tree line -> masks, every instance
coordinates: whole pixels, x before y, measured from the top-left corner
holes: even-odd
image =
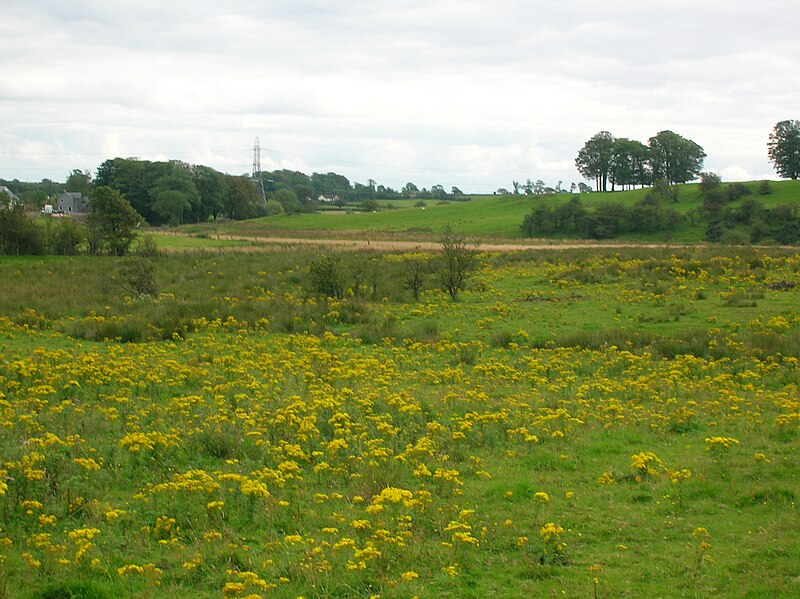
[[[660,181],[646,196],[630,207],[614,201],[601,201],[591,208],[585,207],[578,195],[573,195],[567,202],[554,206],[542,203],[536,204],[524,218],[520,228],[526,237],[559,235],[566,236],[577,236],[587,239],[605,239],[628,233],[654,233],[674,230],[685,218],[675,210],[663,205],[666,201],[675,201],[677,190]]]
[[[344,176],[333,172],[308,174],[289,170],[266,171],[253,175],[230,175],[203,165],[193,165],[178,160],[156,161],[117,157],[103,162],[98,168],[93,179],[89,172],[74,169],[68,176],[65,185],[45,179],[40,183],[28,183],[17,181],[0,181],[11,189],[27,204],[43,206],[61,191],[80,192],[88,196],[93,187],[107,186],[123,194],[146,223],[153,225],[173,225],[225,218],[239,220],[284,213],[316,212],[319,208],[319,196],[335,198],[334,203],[340,206],[356,203],[364,204],[364,209],[374,209],[373,201],[380,199],[390,200],[403,198],[467,200],[460,188],[452,187],[449,192],[441,185],[420,188],[410,181],[398,191],[370,179],[366,184],[352,183]]]
[[[753,190],[739,182],[723,186],[719,177],[713,173],[704,173],[701,178],[700,187],[703,203],[699,210],[701,216],[707,220],[705,239],[712,242],[720,242],[734,244],[774,242],[783,245],[792,245],[800,241],[800,212],[797,204],[782,204],[768,208],[753,196]],[[768,181],[762,181],[757,190],[758,195],[765,196],[772,192]]]
[[[693,141],[669,130],[659,132],[648,140],[648,144],[626,138],[617,138],[607,131],[601,131],[590,138],[579,151],[575,161],[576,168],[582,176],[595,182],[595,189],[599,191],[609,191],[609,183],[613,192],[618,187],[623,189],[637,186],[644,187],[662,179],[668,184],[684,183],[696,179],[702,170],[706,155],[702,147]]]

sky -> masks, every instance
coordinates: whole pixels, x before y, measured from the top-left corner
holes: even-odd
[[[255,138],[259,138],[262,170],[288,169],[306,172],[336,172],[363,184],[370,179],[399,190],[404,184],[456,186],[466,193],[490,193],[515,181],[581,182],[573,161],[585,141],[600,130],[644,142],[666,128],[701,144],[707,155],[705,167],[728,181],[778,178],[767,158],[767,138],[777,121],[800,118],[800,38],[795,27],[800,10],[796,0],[453,0],[15,0],[4,3],[0,34],[0,179],[64,181],[73,168],[93,172],[104,160],[120,156],[154,160],[177,159],[237,175],[252,172]]]

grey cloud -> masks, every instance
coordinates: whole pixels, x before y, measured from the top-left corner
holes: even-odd
[[[571,161],[581,144],[599,129],[643,140],[666,127],[697,139],[707,150],[710,165],[728,172],[768,173],[763,141],[775,121],[794,117],[800,84],[794,80],[800,49],[792,18],[793,0],[764,0],[758,4],[739,0],[614,1],[598,5],[594,0],[494,0],[333,1],[328,0],[124,1],[77,0],[67,4],[53,0],[32,0],[7,7],[0,28],[0,150],[21,149],[14,163],[4,162],[2,176],[15,176],[10,167],[46,169],[45,161],[25,160],[25,148],[75,147],[84,151],[82,160],[111,149],[138,155],[176,150],[216,162],[212,166],[241,169],[247,146],[257,134],[277,151],[269,159],[276,164],[303,164],[320,171],[336,163],[373,178],[447,175],[458,186],[511,176],[577,180]],[[58,172],[68,172],[70,163],[53,155]]]

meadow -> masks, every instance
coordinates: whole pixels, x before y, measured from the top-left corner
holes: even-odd
[[[437,287],[435,254],[416,255],[430,270],[419,301],[401,284],[408,256],[374,252],[336,254],[348,278],[344,298],[318,296],[309,286],[309,268],[324,250],[286,248],[259,253],[217,249],[134,259],[75,257],[4,258],[0,263],[0,514],[0,597],[31,599],[188,596],[204,598],[313,597],[795,597],[800,593],[798,487],[800,348],[797,251],[785,249],[597,249],[481,254],[480,268],[455,303]],[[129,286],[138,259],[152,267],[157,293],[137,296]]]
[[[437,237],[447,226],[472,236],[506,239],[523,239],[520,226],[525,217],[537,203],[554,206],[568,201],[572,194],[563,193],[543,196],[510,195],[474,196],[468,201],[450,202],[425,201],[425,207],[415,207],[415,200],[378,201],[379,211],[372,213],[351,212],[346,214],[336,213],[300,214],[282,215],[229,223],[207,223],[183,226],[182,230],[198,234],[224,234],[267,237],[273,235],[311,236],[323,231],[327,234],[370,236],[396,234]],[[748,198],[754,198],[769,208],[784,204],[800,204],[800,184],[796,181],[771,181],[769,195],[759,195],[760,182],[743,183],[752,193]],[[583,205],[590,209],[604,202],[614,202],[629,207],[644,198],[651,188],[615,192],[578,194]],[[684,215],[696,213],[703,203],[698,183],[675,186],[679,190],[677,201],[666,203],[663,207],[673,209]],[[702,218],[690,218],[670,233],[670,241],[677,243],[695,243],[703,241],[707,224]],[[649,235],[630,235],[619,238],[634,241],[665,242],[666,234],[662,232]],[[735,208],[742,200],[738,200],[729,205]],[[561,238],[563,234],[559,233],[552,238]],[[386,209],[387,205],[401,208]]]

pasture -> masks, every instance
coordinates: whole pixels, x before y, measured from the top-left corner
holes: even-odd
[[[381,210],[374,213],[299,214],[275,216],[230,223],[206,223],[181,227],[184,231],[211,235],[215,233],[267,237],[275,234],[299,236],[328,235],[353,235],[383,237],[387,234],[400,234],[404,236],[435,237],[448,227],[472,236],[499,239],[519,239],[523,237],[520,227],[525,216],[537,204],[556,205],[566,202],[572,195],[567,193],[543,196],[475,196],[469,201],[441,203],[425,199],[426,207],[414,207],[415,201],[377,201]],[[800,204],[800,184],[796,181],[772,181],[770,195],[759,195],[759,181],[743,184],[753,193],[746,198],[755,199],[769,208],[784,204]],[[614,202],[630,207],[650,192],[650,188],[616,192],[579,194],[580,200],[588,209],[604,202]],[[684,215],[696,214],[703,202],[698,184],[678,185],[678,201],[664,204],[665,208],[673,209]],[[698,217],[690,218],[671,233],[670,240],[677,243],[694,243],[703,241],[707,224]],[[630,236],[623,238],[630,241],[665,242],[665,233],[656,233],[649,235]],[[384,208],[388,204],[405,207],[389,210]],[[738,200],[729,205],[735,208],[742,200]]]
[[[219,251],[170,254],[149,259],[158,292],[142,297],[130,291],[131,259],[74,257],[4,258],[0,263],[0,514],[0,597],[31,599],[66,597],[522,597],[794,597],[800,594],[798,493],[800,334],[797,251],[777,249],[597,249],[483,254],[478,271],[455,303],[438,289],[435,254],[417,256],[431,269],[418,303],[403,286],[403,255],[371,252],[337,255],[348,278],[344,298],[321,297],[308,288],[308,267],[323,250],[282,247],[270,252]]]

